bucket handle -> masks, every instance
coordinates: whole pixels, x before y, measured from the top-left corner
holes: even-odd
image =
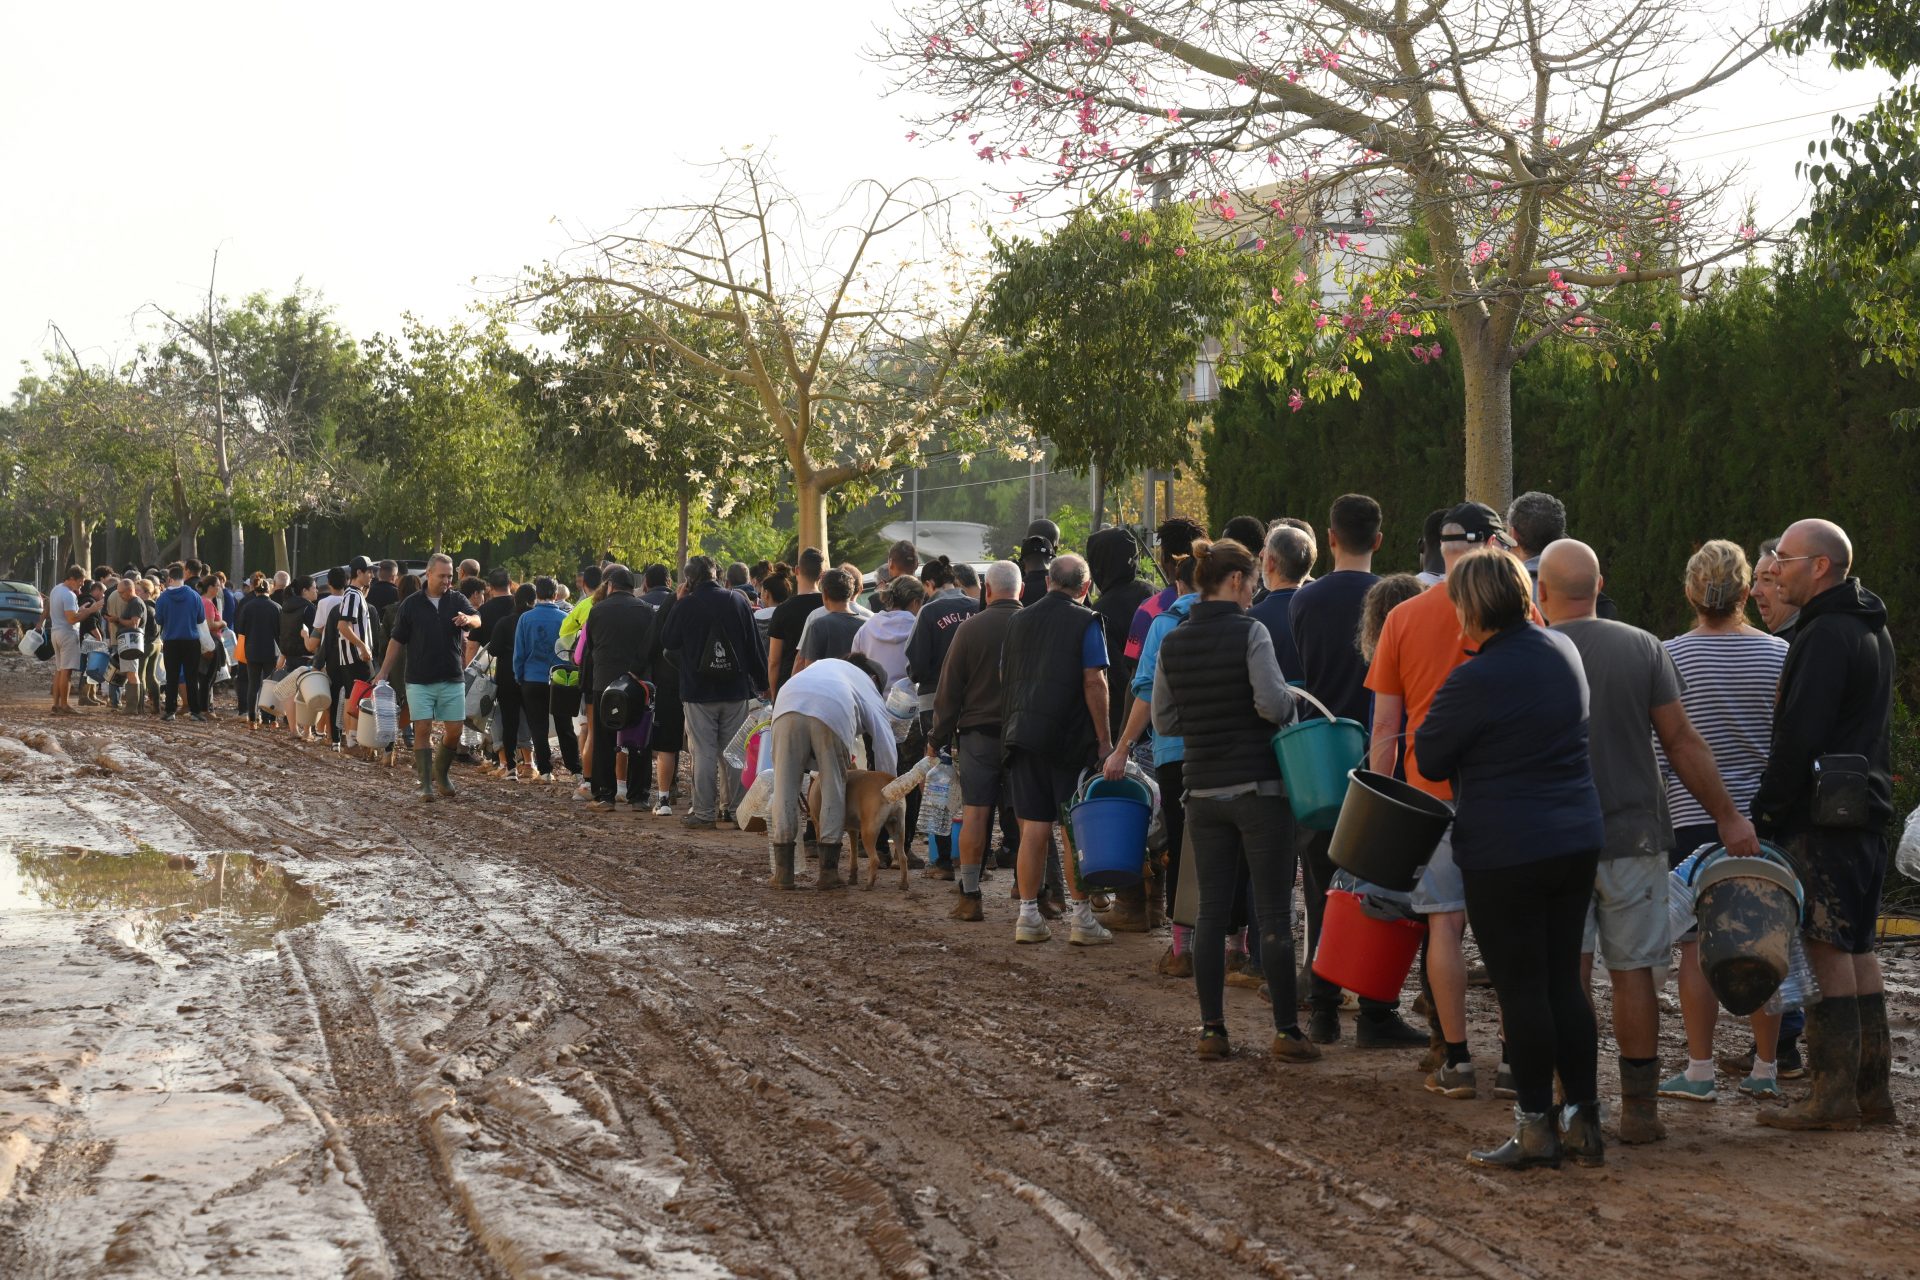
[[[1315,708],[1330,722],[1338,719],[1328,707],[1304,688],[1298,685],[1290,684],[1286,688],[1297,698],[1303,699],[1309,703]]]

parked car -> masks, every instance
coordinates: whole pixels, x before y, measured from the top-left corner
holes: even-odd
[[[15,581],[0,581],[0,620],[17,622],[24,628],[31,628],[40,622],[45,608],[41,592],[31,584]]]

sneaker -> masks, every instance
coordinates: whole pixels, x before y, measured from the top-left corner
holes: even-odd
[[[1738,1086],[1739,1092],[1761,1099],[1777,1099],[1782,1095],[1776,1078],[1761,1079],[1750,1075],[1741,1080]],[[1662,1094],[1666,1093],[1663,1085]]]
[[[1175,954],[1170,945],[1155,965],[1156,972],[1163,976],[1176,979],[1192,979],[1193,973],[1190,954]]]
[[[1050,929],[1044,918],[1030,919],[1022,918],[1016,922],[1015,942],[1019,944],[1040,943],[1050,942],[1052,936]]]
[[[682,817],[682,827],[691,830],[711,830],[715,828],[715,820],[707,819],[702,819],[690,812]]]
[[[175,721],[176,717],[175,713],[168,712],[162,714],[160,718],[161,722],[168,723]]]
[[[596,813],[610,813],[615,812],[615,802],[597,799],[590,802],[588,806],[589,810]]]
[[[1713,1080],[1691,1081],[1683,1071],[1661,1083],[1658,1087],[1658,1096],[1704,1103],[1713,1103],[1716,1099],[1716,1086]],[[1745,1088],[1745,1081],[1740,1087]]]
[[[1231,1056],[1231,1050],[1228,1036],[1225,1028],[1208,1026],[1203,1028],[1196,1046],[1197,1056],[1204,1061],[1222,1061]]]
[[[1517,1092],[1510,1064],[1503,1062],[1497,1067],[1494,1089],[1494,1098],[1512,1100],[1517,1098]]]
[[[737,827],[733,813],[730,809],[722,808],[717,811],[716,826],[722,829]]]
[[[1243,953],[1228,955],[1225,981],[1227,986],[1255,990],[1263,983],[1263,974],[1261,968]]]
[[[654,816],[661,817],[668,817],[672,816],[672,809],[671,805],[664,797],[653,809]]]
[[[1311,1040],[1296,1030],[1291,1032],[1277,1032],[1273,1037],[1271,1055],[1277,1062],[1300,1063],[1316,1061],[1323,1057],[1320,1050]]]
[[[1395,1048],[1427,1045],[1428,1037],[1426,1033],[1411,1026],[1395,1010],[1376,1014],[1362,1013],[1356,1020],[1356,1043],[1359,1048]]]
[[[205,723],[208,719],[208,715],[201,713],[195,712],[190,715],[192,721],[198,723]]]
[[[1113,933],[1093,917],[1090,911],[1085,911],[1070,924],[1069,944],[1076,946],[1094,946],[1110,944],[1113,940]]]
[[[1799,1079],[1805,1075],[1805,1065],[1797,1036],[1780,1044],[1777,1051],[1777,1074],[1780,1079]]]
[[[628,787],[623,783],[617,786],[615,798],[616,802],[626,802],[628,799]]]
[[[1341,1028],[1337,1009],[1314,1009],[1310,1015],[1306,1030],[1307,1038],[1315,1044],[1334,1044],[1340,1039]]]
[[[591,785],[583,779],[576,787],[573,794],[575,799],[580,800],[590,800],[592,796]]]
[[[1471,1063],[1455,1066],[1444,1064],[1430,1074],[1425,1081],[1425,1089],[1451,1099],[1465,1100],[1475,1098],[1477,1093],[1475,1073]]]

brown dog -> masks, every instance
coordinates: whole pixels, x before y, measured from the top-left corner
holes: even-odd
[[[870,890],[876,885],[879,868],[878,838],[883,829],[891,831],[894,856],[900,868],[900,886],[904,892],[910,889],[906,852],[905,798],[889,804],[882,795],[883,789],[894,780],[893,776],[880,771],[850,770],[846,776],[845,827],[851,842],[851,855],[848,865],[852,880],[857,883],[860,851],[864,846],[868,857],[868,875],[863,888]],[[816,822],[822,810],[821,779],[816,775],[809,790],[808,807]]]

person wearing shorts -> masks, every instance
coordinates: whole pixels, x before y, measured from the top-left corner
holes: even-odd
[[[967,923],[984,920],[979,881],[995,815],[1002,796],[1002,686],[1000,660],[1009,625],[1020,610],[1021,577],[1018,566],[1008,559],[990,563],[983,576],[984,606],[957,627],[940,668],[925,750],[931,759],[950,747],[953,751],[963,802],[958,858],[956,903],[950,917]]]
[[[1596,953],[1605,963],[1611,982],[1622,1094],[1620,1141],[1629,1144],[1651,1142],[1666,1136],[1659,1118],[1658,994],[1670,956],[1668,849],[1673,829],[1661,767],[1653,745],[1657,739],[1676,777],[1716,822],[1720,841],[1737,857],[1759,853],[1758,837],[1727,791],[1710,748],[1691,723],[1681,699],[1686,687],[1669,650],[1652,634],[1596,614],[1602,578],[1596,553],[1578,540],[1559,539],[1548,546],[1539,559],[1538,604],[1556,632],[1577,649],[1591,694],[1589,742],[1593,776],[1604,812],[1604,835],[1583,944],[1583,973],[1588,976]]]
[[[1895,663],[1885,604],[1851,575],[1852,546],[1844,530],[1827,520],[1802,520],[1787,528],[1773,554],[1776,595],[1782,606],[1799,609],[1795,635],[1782,670],[1769,753],[1752,809],[1757,825],[1787,853],[1806,893],[1803,938],[1822,998],[1808,1012],[1806,1061],[1813,1088],[1802,1102],[1762,1113],[1761,1123],[1790,1130],[1841,1130],[1898,1123],[1890,1086],[1891,1043],[1883,975],[1873,947],[1888,856],[1886,829],[1893,816],[1891,722]]]
[[[52,587],[48,601],[48,633],[54,647],[52,694],[52,713],[61,715],[76,714],[70,702],[71,686],[74,676],[83,669],[82,641],[79,625],[98,605],[81,602],[81,588],[86,580],[85,572],[79,565],[70,565],[62,582]]]
[[[461,727],[465,718],[464,650],[468,632],[479,623],[478,615],[464,595],[452,589],[452,561],[438,552],[429,559],[425,587],[402,601],[375,683],[384,683],[402,650],[406,656],[408,712],[416,728],[414,758],[421,802],[455,795],[448,774],[459,747]],[[437,748],[431,744],[431,724],[439,722],[443,735]]]

